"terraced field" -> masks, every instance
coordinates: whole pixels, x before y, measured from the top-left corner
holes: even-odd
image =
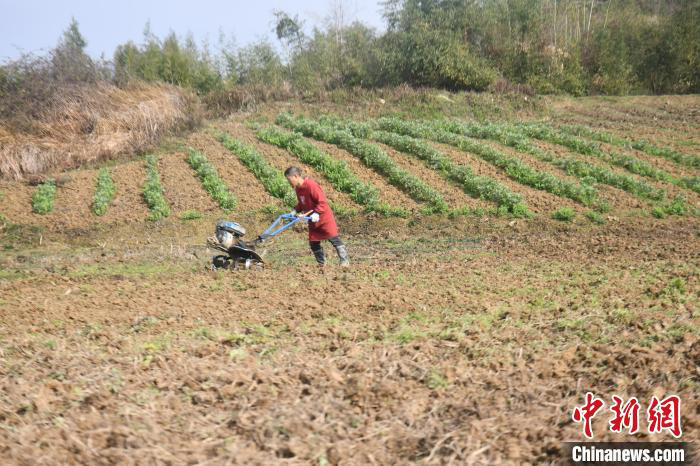
[[[581,427],[570,416],[588,391],[609,400],[611,396],[637,397],[644,406],[652,396],[678,395],[682,400],[683,441],[700,440],[700,119],[698,97],[682,98],[581,99],[557,101],[551,111],[515,121],[404,118],[375,106],[358,118],[342,108],[288,105],[289,113],[272,106],[215,122],[142,158],[45,176],[41,183],[0,181],[0,453],[10,463],[145,463],[436,464],[557,464],[563,460],[563,441],[582,439]],[[315,267],[303,231],[289,231],[266,246],[268,267],[253,272],[208,271],[212,254],[204,245],[218,218],[235,219],[255,234],[296,202],[281,172],[295,164],[320,183],[333,206],[353,261],[350,269]],[[595,418],[596,440],[673,440],[669,433],[611,434],[604,415]]]
[[[230,149],[230,144],[240,144],[241,150],[251,149],[259,163],[279,172],[291,164],[300,165],[313,178],[318,180],[339,212],[377,212],[382,215],[501,215],[525,218],[536,216],[548,217],[563,207],[583,214],[592,210],[605,216],[646,215],[694,215],[700,198],[700,156],[688,140],[689,151],[622,135],[617,131],[587,126],[575,120],[585,113],[567,117],[564,124],[530,123],[481,123],[452,120],[418,121],[384,118],[355,121],[345,118],[324,117],[319,120],[283,113],[272,122],[262,124],[240,117],[225,123],[218,123],[180,143],[182,151],[161,154],[157,169],[163,175],[163,209],[171,205],[176,216],[189,211],[213,212],[225,202],[224,210],[230,212],[258,208],[279,209],[291,203],[291,192],[279,177],[271,184],[263,182],[264,177]],[[2,214],[12,222],[34,224],[60,231],[69,228],[87,228],[123,221],[142,221],[149,216],[143,194],[146,173],[138,160],[113,167],[115,194],[103,208],[102,218],[89,211],[89,199],[95,196],[98,170],[80,170],[57,176],[65,179],[39,208],[36,200],[44,188],[5,183],[6,201]],[[190,150],[195,150],[216,174],[219,186],[210,185],[187,164]]]

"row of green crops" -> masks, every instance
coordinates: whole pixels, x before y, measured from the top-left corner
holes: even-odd
[[[619,188],[645,199],[658,200],[663,199],[665,192],[654,188],[645,183],[626,175],[617,173],[605,167],[591,164],[572,157],[557,157],[531,143],[529,139],[520,132],[514,131],[511,126],[491,123],[484,124],[466,123],[452,121],[432,122],[435,127],[457,134],[476,138],[493,140],[507,146],[528,154],[539,160],[552,164],[572,176],[581,179],[584,184],[590,185],[596,182]]]
[[[559,128],[564,132],[574,136],[582,136],[597,141],[606,143],[620,147],[636,149],[653,156],[666,158],[681,165],[692,167],[700,167],[700,157],[684,154],[667,147],[660,147],[653,145],[646,141],[630,141],[606,132],[579,125],[560,125]]]
[[[147,155],[146,160],[147,177],[143,190],[143,196],[151,212],[148,219],[154,221],[170,216],[170,208],[164,196],[164,190],[161,184],[160,176],[157,169],[157,157],[153,155]]]
[[[283,174],[268,164],[266,160],[252,147],[242,143],[230,137],[224,133],[219,133],[216,138],[245,165],[263,185],[268,193],[277,198],[282,200],[286,206],[293,208],[297,203],[296,194],[287,181]]]
[[[338,160],[323,152],[298,134],[281,130],[273,127],[269,127],[256,132],[258,138],[262,141],[285,149],[295,155],[299,160],[320,172],[338,191],[347,193],[358,204],[366,207],[368,211],[373,211],[388,215],[406,217],[408,212],[404,209],[392,207],[380,202],[380,193],[378,189],[369,183],[365,183],[358,179],[345,162]]]
[[[390,183],[405,192],[416,201],[427,203],[431,212],[438,213],[444,213],[449,211],[448,205],[439,193],[416,177],[399,168],[395,163],[380,147],[356,137],[349,131],[335,128],[331,125],[317,122],[299,117],[295,118],[286,112],[277,116],[277,124],[301,133],[308,137],[336,145],[357,157],[367,166],[387,178]]]
[[[696,216],[700,215],[700,209],[696,208],[691,205],[689,205],[684,197],[679,195],[675,197],[672,201],[655,206],[651,212],[654,217],[663,218],[669,215],[683,216],[692,215]]]
[[[395,118],[379,118],[375,123],[378,129],[419,138],[426,139],[450,145],[467,152],[475,154],[484,160],[501,169],[512,179],[522,184],[563,197],[569,198],[584,205],[592,205],[596,197],[596,191],[592,186],[576,184],[559,178],[555,176],[532,168],[520,160],[509,156],[488,146],[480,144],[469,138],[440,128],[435,125],[418,122],[411,122]]]
[[[51,212],[53,209],[56,190],[56,185],[53,179],[39,185],[32,196],[32,211],[39,214],[45,214]]]
[[[229,212],[234,210],[237,204],[237,200],[234,194],[230,192],[224,181],[220,177],[215,167],[209,161],[205,155],[190,147],[188,151],[187,161],[194,170],[201,182],[204,188],[223,210]]]
[[[571,222],[576,217],[576,213],[573,209],[566,207],[558,209],[551,215],[553,219],[565,222]],[[584,213],[585,218],[586,218],[592,223],[600,225],[604,224],[606,221],[600,213],[595,211],[589,210]]]
[[[92,209],[95,214],[99,216],[105,215],[109,206],[116,194],[116,188],[109,169],[105,167],[100,170],[97,177],[96,188],[95,193],[93,198]]]
[[[343,125],[356,136],[375,140],[402,152],[413,155],[422,160],[431,168],[437,171],[446,179],[456,184],[463,190],[470,195],[494,202],[500,206],[506,206],[516,217],[525,217],[530,215],[521,195],[510,191],[507,187],[488,177],[475,175],[469,166],[455,164],[454,162],[432,146],[421,140],[409,136],[378,130],[372,130],[370,125],[336,120],[330,123],[337,125]]]
[[[580,154],[600,158],[613,165],[621,167],[632,173],[656,180],[673,184],[690,189],[700,189],[697,185],[689,184],[662,170],[657,169],[648,163],[635,157],[612,152],[608,153],[604,152],[594,143],[542,124],[521,124],[516,126],[517,130],[530,137],[566,147]]]

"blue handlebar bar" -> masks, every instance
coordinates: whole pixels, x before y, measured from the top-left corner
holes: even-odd
[[[298,217],[292,214],[282,214],[258,237],[257,241],[262,242],[286,230],[291,227],[298,222],[302,220],[306,221],[310,221],[311,217],[306,216],[302,217]],[[278,227],[281,223],[282,225]]]

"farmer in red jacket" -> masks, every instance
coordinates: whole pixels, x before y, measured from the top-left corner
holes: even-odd
[[[324,240],[329,240],[336,250],[341,266],[349,267],[349,258],[347,249],[339,237],[335,218],[322,189],[313,179],[303,177],[302,171],[296,167],[289,167],[284,174],[291,186],[295,189],[298,201],[293,214],[300,215],[309,211],[313,211],[309,225],[309,241],[310,247],[318,263],[323,266],[325,262],[324,251],[320,243]]]

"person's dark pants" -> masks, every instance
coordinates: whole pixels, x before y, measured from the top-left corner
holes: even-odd
[[[345,266],[349,265],[349,258],[346,247],[340,238],[337,236],[328,240],[335,248],[340,260],[341,265]],[[319,265],[325,265],[325,255],[320,241],[309,241],[310,248],[312,251]]]

